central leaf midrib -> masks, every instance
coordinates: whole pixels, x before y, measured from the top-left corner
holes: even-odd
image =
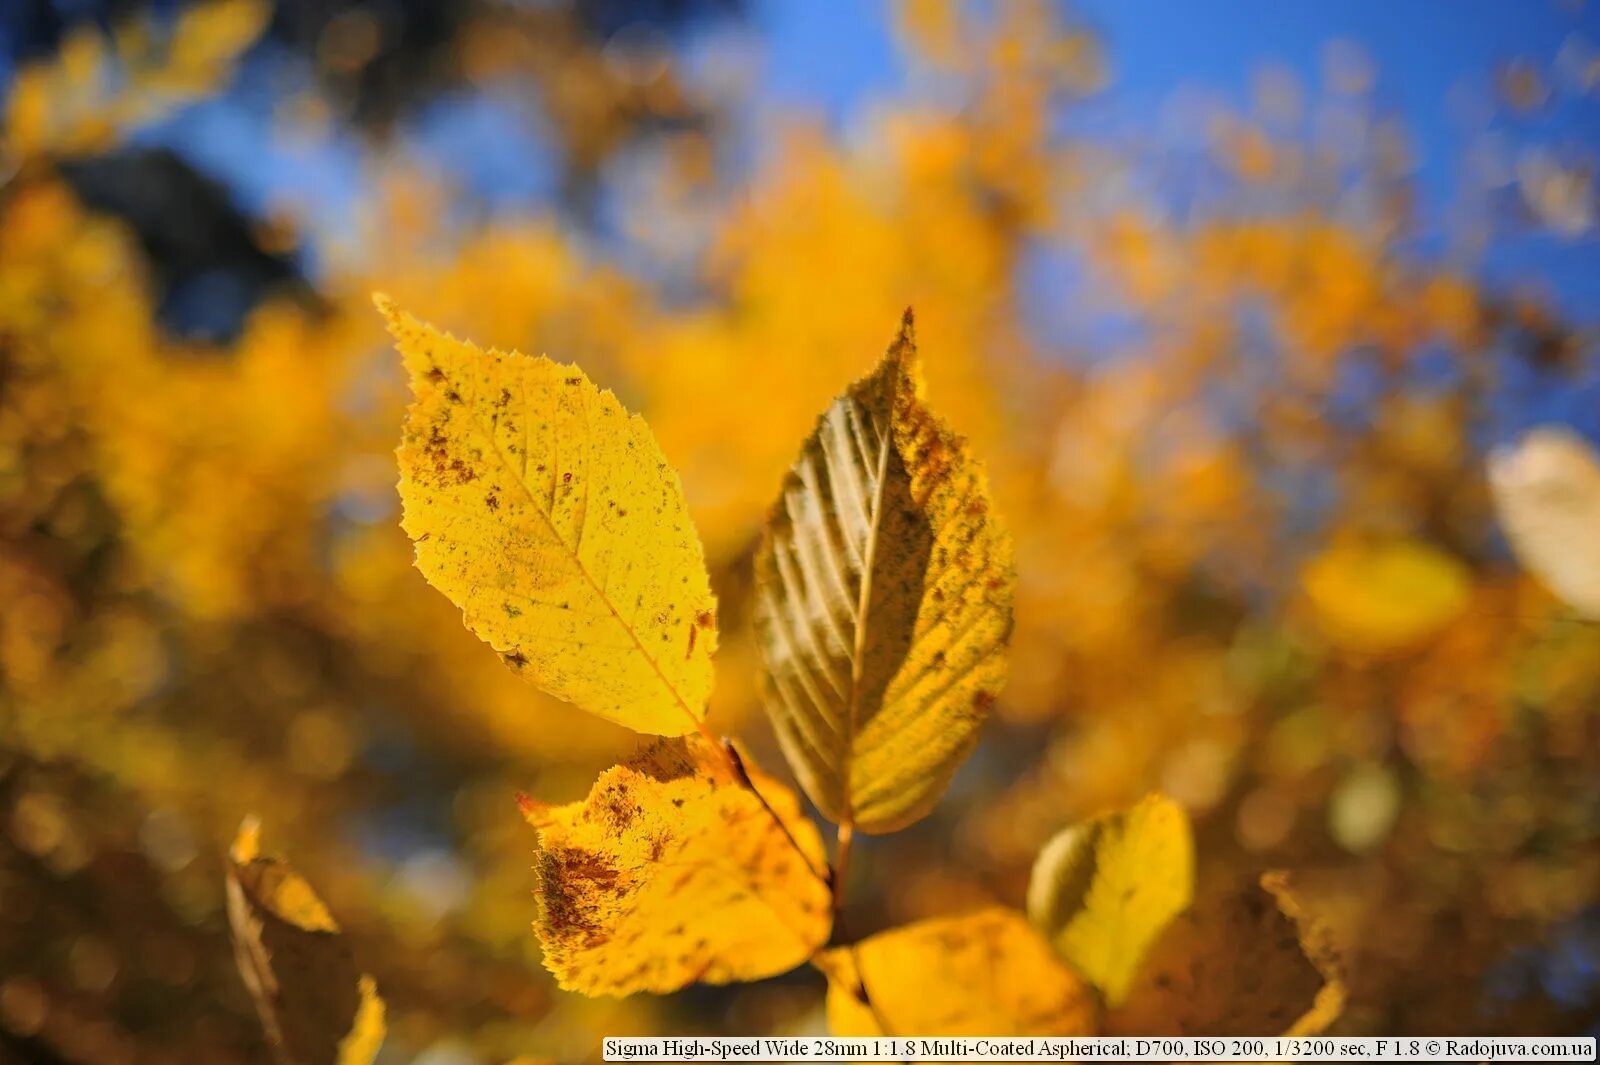
[[[841,826],[853,823],[853,794],[852,765],[857,733],[866,640],[878,535],[881,523],[882,506],[887,479],[887,467],[893,436],[893,403],[882,432],[874,489],[870,503],[867,541],[863,548],[861,587],[859,592],[851,667],[851,681],[847,708],[844,756],[840,780],[843,792]]]

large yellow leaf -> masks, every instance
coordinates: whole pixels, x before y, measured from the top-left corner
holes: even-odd
[[[678,480],[642,419],[625,411],[612,393],[598,389],[578,368],[514,352],[485,351],[422,323],[380,296],[376,298],[402,353],[414,393],[398,454],[404,528],[416,546],[417,564],[428,580],[462,609],[466,625],[515,669],[558,698],[641,732],[674,736],[695,730],[703,719],[712,686],[712,656],[716,647],[715,606],[700,546]]]
[[[372,978],[360,971],[334,919],[309,884],[281,860],[259,855],[257,825],[247,820],[232,846],[227,881],[227,905],[238,967],[256,1005],[263,1027],[281,1065],[368,1065],[376,1055],[385,1036],[384,1006]]]
[[[1586,441],[1571,430],[1556,425],[1533,429],[1517,445],[1492,452],[1488,464],[1489,480],[1500,522],[1520,562],[1563,601],[1588,618],[1600,620],[1600,460]]]
[[[884,932],[853,945],[831,949],[818,956],[815,963],[828,977],[827,1011],[830,1031],[838,1036],[977,1035],[1060,1036],[1094,1034],[1098,1007],[1093,990],[1054,955],[1021,913],[1001,906],[966,915],[930,920]]]
[[[1410,539],[1350,540],[1337,542],[1309,563],[1302,574],[1302,584],[1321,628],[1330,640],[1348,650],[1366,655],[1405,651],[1431,635],[1458,616],[1469,602],[1471,584],[1469,572],[1457,559],[1424,542]]]
[[[1110,1005],[1121,1002],[1150,945],[1193,898],[1194,854],[1191,827],[1183,809],[1164,796],[1152,795],[1129,809],[1067,828],[1053,837],[1039,853],[1031,874],[1027,898],[1029,918],[1065,959],[1102,991]]]
[[[547,966],[563,988],[593,995],[672,991],[694,982],[719,983],[760,979],[801,965],[829,938],[831,916],[821,840],[793,792],[696,736],[656,742],[630,761],[603,773],[584,802],[545,808],[524,799],[524,814],[539,829],[537,930]]]
[[[1287,874],[1271,871],[1255,882],[1247,881],[1208,892],[1172,924],[1143,965],[1125,1004],[1107,1016],[1108,1034],[1208,1036],[1312,1035],[1325,1030],[1343,1011],[1345,996],[1339,959],[1325,928],[1308,913],[1292,891]]]
[[[869,832],[890,832],[925,816],[975,742],[978,728],[1004,680],[1014,583],[1011,543],[991,512],[984,473],[961,440],[924,406],[909,313],[899,335],[874,373],[852,385],[823,415],[784,482],[758,554],[756,625],[766,666],[769,710],[787,757],[807,793],[827,818]]]

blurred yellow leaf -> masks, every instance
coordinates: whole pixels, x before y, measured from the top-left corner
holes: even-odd
[[[1203,895],[1190,910],[1173,921],[1138,973],[1126,1002],[1107,1016],[1107,1034],[1209,1036],[1284,1034],[1307,1035],[1323,1032],[1342,1012],[1345,1000],[1340,961],[1324,926],[1309,915],[1294,894],[1286,873],[1268,872],[1256,882],[1235,883]]]
[[[1501,524],[1520,562],[1567,604],[1588,618],[1600,620],[1600,459],[1581,437],[1564,427],[1548,426],[1532,430],[1515,445],[1490,453],[1487,473]]]
[[[1088,1035],[1096,1031],[1098,1002],[1092,989],[1055,956],[1022,914],[1001,906],[965,915],[931,920],[884,932],[853,945],[831,949],[818,956],[815,963],[828,977],[827,1011],[830,1031],[838,1036],[909,1035]]]
[[[228,912],[239,970],[253,998],[268,1039],[282,1065],[365,1065],[375,1058],[385,1036],[384,1006],[372,978],[359,970],[336,922],[309,884],[280,859],[259,856],[258,825],[251,819],[242,825],[231,850],[227,881]]]
[[[273,6],[265,0],[204,0],[188,6],[173,20],[132,20],[118,27],[115,50],[97,27],[80,26],[65,35],[57,60],[30,62],[20,69],[5,109],[3,126],[6,151],[22,158],[48,153],[75,155],[106,150],[119,134],[218,88],[240,55],[258,38],[270,21]]]
[[[637,731],[676,736],[700,727],[713,683],[712,656],[717,644],[715,608],[699,540],[689,517],[679,481],[641,417],[627,413],[611,392],[598,390],[578,368],[515,352],[485,351],[420,322],[380,295],[377,299],[405,360],[414,396],[398,453],[404,529],[415,543],[418,569],[463,611],[465,623],[512,667],[555,696]]]
[[[785,481],[757,556],[757,629],[767,670],[769,709],[786,755],[809,796],[829,819],[870,832],[894,831],[926,815],[976,741],[977,731],[1004,680],[1015,578],[1010,541],[992,514],[984,473],[965,445],[924,404],[909,313],[899,335],[875,372],[854,384],[825,411]]]
[[[1312,560],[1302,572],[1301,582],[1319,624],[1331,641],[1353,652],[1376,654],[1406,650],[1452,621],[1466,607],[1470,594],[1470,575],[1465,566],[1441,550],[1415,539],[1359,540],[1340,540]]]
[[[211,0],[183,13],[178,20],[168,45],[170,65],[187,74],[197,77],[207,73],[228,59],[241,53],[256,40],[271,20],[272,6],[259,0]]]
[[[1125,811],[1109,814],[1063,830],[1044,845],[1032,869],[1027,898],[1029,918],[1056,950],[1115,1005],[1123,1000],[1146,951],[1176,915],[1192,901],[1194,880],[1193,839],[1188,817],[1180,806],[1163,796],[1153,795]]]
[[[801,814],[797,796],[736,755],[728,757],[698,736],[656,742],[628,762],[603,773],[584,801],[548,808],[524,799],[524,813],[538,829],[538,932],[547,966],[563,988],[591,995],[673,991],[693,982],[720,983],[761,979],[801,965],[829,937],[831,914],[821,841],[814,826]]]

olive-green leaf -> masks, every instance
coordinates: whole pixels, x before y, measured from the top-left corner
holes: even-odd
[[[787,758],[809,797],[830,820],[871,833],[895,831],[927,814],[975,743],[978,729],[1004,681],[1015,578],[1010,541],[992,512],[984,472],[962,441],[923,403],[910,313],[877,370],[853,385],[825,411],[788,474],[769,518],[757,560],[756,627],[765,664],[767,706]]]
[[[1194,894],[1194,851],[1190,823],[1182,808],[1164,796],[1152,795],[1130,808],[1063,829],[1047,843],[1034,863],[1026,903],[1030,919],[1061,955],[1102,992],[1107,1002],[1115,1006],[1124,999],[1146,952],[1172,920],[1189,906]]]
[[[231,850],[227,878],[227,908],[238,965],[279,1065],[370,1065],[385,1037],[385,1007],[372,978],[360,970],[335,920],[310,885],[280,859],[260,856],[258,824],[251,818],[241,828]]]

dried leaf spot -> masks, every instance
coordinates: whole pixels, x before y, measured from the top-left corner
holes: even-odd
[[[658,742],[602,775],[583,802],[545,809],[526,803],[524,813],[539,830],[538,932],[546,965],[564,988],[592,995],[671,991],[696,981],[718,983],[764,978],[800,964],[826,940],[830,930],[827,886],[793,855],[797,844],[816,868],[825,863],[820,838],[791,792],[752,769],[750,779],[782,824],[733,775],[719,751],[698,737]]]

